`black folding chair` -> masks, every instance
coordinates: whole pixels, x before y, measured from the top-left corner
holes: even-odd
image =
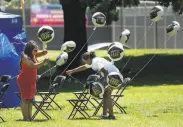
[[[86,111],[82,108],[82,105],[83,103],[89,101],[86,99],[69,99],[71,100],[67,100],[73,107],[73,108],[68,118],[69,120],[71,117],[71,115],[73,120],[74,118],[78,112],[86,119],[89,119],[90,117]]]
[[[120,111],[122,113],[126,114],[126,113],[125,109],[121,106],[120,105],[118,102],[120,98],[124,97],[123,93],[127,86],[126,84],[124,87],[119,87],[119,88],[116,93],[111,95],[112,103],[113,101],[113,106],[116,106]],[[93,98],[95,101],[95,103],[96,101],[98,105],[94,113],[93,112],[93,116],[96,116],[100,109],[103,105],[103,98],[98,99],[94,98]]]
[[[87,89],[89,88],[89,84],[92,82],[98,81],[100,78],[100,76],[98,75],[90,75],[87,79],[86,83],[83,90],[79,92],[73,92],[77,98],[78,99],[73,99],[67,100],[73,107],[73,108],[68,118],[69,119],[70,119],[72,115],[72,120],[75,117],[78,112],[82,115],[85,119],[90,118],[90,117],[86,111],[84,110],[88,109],[88,106],[87,106],[89,102],[95,109],[96,107],[91,100],[91,95],[89,94]]]
[[[67,78],[64,76],[57,76],[54,81],[50,87],[49,91],[44,93],[39,94],[41,93],[38,94],[43,96],[41,96],[42,98],[42,100],[40,101],[36,101],[36,100],[32,102],[34,106],[36,109],[36,110],[31,119],[32,120],[34,120],[38,113],[41,112],[49,121],[51,118],[43,109],[43,108],[45,105],[46,103],[47,105],[47,109],[51,104],[52,102],[56,104],[57,106],[61,108],[54,100],[55,96],[59,93],[55,91],[58,90],[60,85],[59,84],[57,81],[58,81],[58,77],[60,79],[60,83],[61,83]],[[50,96],[53,95],[53,97]]]
[[[4,122],[5,122],[3,118],[0,116],[0,119]],[[2,103],[3,102],[0,102],[0,106]]]
[[[1,88],[0,93],[0,100],[2,100],[3,97],[9,87],[9,83],[4,84]],[[10,109],[6,106],[6,104],[1,101],[0,102],[1,102],[1,106],[2,104],[6,109]]]
[[[87,79],[86,83],[83,90],[79,92],[74,92],[74,93],[78,100],[79,99],[85,99],[89,101],[85,101],[82,106],[83,107],[85,108],[83,109],[88,109],[87,105],[88,105],[89,102],[94,108],[96,108],[95,104],[91,101],[91,95],[89,94],[87,89],[89,88],[89,84],[92,82],[99,81],[100,79],[100,75],[91,74],[93,75],[89,75]]]
[[[42,106],[45,107],[47,109],[50,107],[54,108],[53,107],[51,104],[54,103],[60,110],[62,109],[60,105],[59,107],[59,104],[54,101],[56,100],[54,100],[57,95],[58,95],[59,91],[59,89],[62,83],[65,81],[66,77],[64,76],[58,75],[60,76],[56,76],[53,82],[54,83],[51,83],[50,87],[48,91],[49,92],[37,92],[37,96],[38,95],[42,97],[43,100],[47,94],[48,96],[49,94],[47,101],[46,99],[46,103]],[[53,85],[58,84],[55,86]]]

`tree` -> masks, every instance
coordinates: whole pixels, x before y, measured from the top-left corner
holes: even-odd
[[[171,6],[172,6],[172,7],[174,11],[175,12],[179,12],[177,13],[182,14],[183,12],[183,0],[153,0],[156,1],[161,5],[166,7]]]
[[[75,56],[80,50],[86,42],[87,40],[86,28],[85,21],[85,12],[87,7],[89,7],[91,12],[93,13],[97,11],[103,12],[106,16],[108,26],[112,21],[117,21],[118,19],[118,9],[115,7],[122,7],[120,6],[127,7],[136,6],[139,4],[139,0],[60,0],[61,5],[62,3],[64,14],[64,23],[65,21],[64,28],[64,42],[67,41],[72,40],[76,42],[76,49],[71,53],[69,53],[69,58],[68,63],[70,63]],[[73,68],[79,65],[80,65],[80,61],[81,55],[82,54],[87,51],[87,44],[82,50],[75,60],[71,65],[69,68]],[[66,66],[62,68],[63,67],[57,69],[59,70],[62,70],[69,64],[66,64]]]

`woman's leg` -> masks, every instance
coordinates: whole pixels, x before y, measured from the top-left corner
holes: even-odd
[[[112,100],[111,96],[112,92],[112,89],[108,87],[107,90],[107,94],[106,92],[107,96],[106,94],[107,97],[106,98],[107,108],[109,112],[109,116],[113,116],[113,111]]]
[[[28,103],[28,115],[29,121],[31,119],[32,115],[32,99],[30,99]]]
[[[103,116],[107,116],[107,90],[105,90],[103,97]]]
[[[28,117],[28,100],[22,99],[22,104],[21,108],[23,116],[23,119],[24,121],[28,121],[29,120]]]
[[[23,118],[24,120],[25,116],[24,109],[25,105],[24,107],[25,103],[25,100],[23,99],[21,99],[21,110]]]

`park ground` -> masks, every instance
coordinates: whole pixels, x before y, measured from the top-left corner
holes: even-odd
[[[66,100],[76,98],[72,92],[81,90],[79,86],[77,89],[77,83],[72,83],[76,86],[68,85],[67,88],[65,84],[61,89],[59,94],[55,99],[58,104],[62,106],[62,110],[59,110],[55,105],[53,109],[47,110],[47,111],[53,119],[48,121],[40,114],[36,117],[35,121],[31,122],[23,122],[21,113],[19,108],[15,109],[8,109],[10,110],[2,109],[0,111],[0,115],[4,118],[6,122],[0,122],[0,127],[25,127],[29,126],[36,127],[71,127],[69,126],[78,127],[109,127],[113,126],[118,127],[183,127],[183,90],[181,70],[183,54],[183,51],[179,50],[138,50],[136,51],[132,50],[128,50],[124,57],[132,56],[136,56],[131,59],[135,59],[138,61],[137,57],[143,56],[151,54],[157,54],[159,58],[155,59],[156,63],[153,62],[150,66],[152,68],[157,62],[161,62],[157,64],[160,65],[162,60],[164,62],[170,61],[168,65],[164,65],[161,71],[157,70],[158,74],[155,73],[154,68],[151,70],[148,69],[144,70],[144,73],[148,72],[151,73],[151,78],[146,75],[141,75],[135,80],[130,84],[124,92],[124,97],[119,100],[121,106],[125,107],[127,114],[120,114],[117,108],[114,109],[116,118],[116,120],[97,120],[98,117],[101,113],[101,109],[97,117],[93,117],[89,120],[82,119],[82,118],[78,113],[77,118],[79,119],[69,120],[67,119],[72,109],[71,105]],[[49,55],[52,56],[57,56],[60,52],[51,51]],[[106,57],[105,51],[98,51],[98,55]],[[94,111],[91,105],[87,112],[91,115]],[[165,69],[170,67],[170,70]],[[164,73],[162,72],[166,72],[166,73],[166,77]],[[168,75],[167,74],[167,73],[173,72]],[[148,61],[145,57],[145,61]],[[177,68],[175,66],[177,62]],[[174,69],[177,69],[174,73]]]

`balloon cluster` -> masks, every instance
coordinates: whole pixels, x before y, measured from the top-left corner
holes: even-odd
[[[56,64],[57,66],[61,66],[65,64],[67,61],[69,56],[68,53],[74,51],[74,50],[76,47],[76,43],[73,41],[69,41],[65,42],[61,47],[62,52],[63,51],[57,58],[56,60]]]

